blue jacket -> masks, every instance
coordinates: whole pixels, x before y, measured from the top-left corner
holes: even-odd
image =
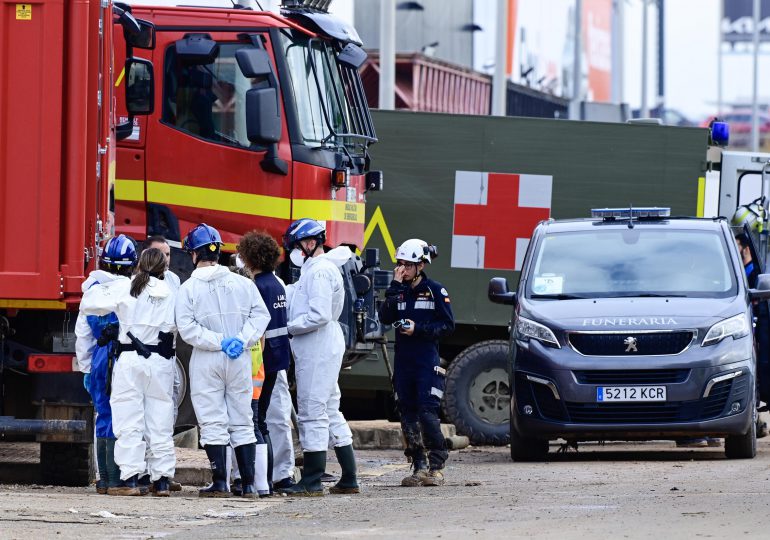
[[[270,373],[288,369],[290,358],[290,345],[288,336],[287,325],[286,291],[283,285],[272,272],[264,272],[255,276],[254,280],[260,294],[268,309],[271,318],[265,333],[265,345],[263,355],[265,372]]]
[[[430,279],[422,272],[422,280],[414,287],[393,280],[385,293],[386,298],[379,308],[379,318],[386,325],[401,319],[412,319],[415,324],[414,332],[410,337],[396,330],[395,354],[397,362],[406,361],[410,362],[435,364],[439,359],[438,348],[439,340],[454,331],[454,320],[449,295],[445,288],[439,283]]]

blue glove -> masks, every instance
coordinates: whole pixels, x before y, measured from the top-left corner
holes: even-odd
[[[224,338],[221,343],[221,350],[226,353],[228,348],[236,338],[232,337],[228,337],[230,338]]]
[[[232,338],[232,340],[227,348],[227,350],[225,351],[229,358],[234,359],[240,357],[244,350],[243,343],[240,339],[236,338]]]
[[[89,373],[85,373],[84,376],[83,383],[84,387],[90,395],[91,391],[91,380],[90,382],[91,374]]]

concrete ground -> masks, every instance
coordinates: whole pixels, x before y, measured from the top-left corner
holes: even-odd
[[[281,497],[254,501],[239,499],[198,499],[195,487],[188,487],[168,499],[107,497],[85,489],[24,485],[0,485],[0,539],[76,538],[175,538],[194,539],[267,537],[389,538],[424,537],[524,538],[768,538],[766,519],[770,498],[770,438],[759,440],[759,454],[754,460],[725,460],[722,448],[678,449],[670,442],[594,445],[583,445],[564,454],[552,454],[547,463],[511,463],[508,448],[471,447],[452,453],[446,471],[447,485],[435,488],[401,488],[400,481],[408,472],[399,450],[362,450],[357,453],[363,494],[306,499]],[[201,459],[201,451],[180,452],[182,459]],[[339,471],[330,454],[329,470]]]

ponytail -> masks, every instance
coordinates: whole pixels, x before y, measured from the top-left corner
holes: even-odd
[[[143,251],[139,259],[137,272],[132,281],[130,291],[130,295],[135,298],[139,297],[149,283],[151,277],[163,278],[166,267],[166,260],[164,255],[158,248],[150,248]]]

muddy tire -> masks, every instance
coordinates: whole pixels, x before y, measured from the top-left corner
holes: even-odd
[[[517,462],[537,462],[546,460],[549,449],[549,440],[529,438],[520,436],[514,429],[510,434],[510,452],[512,461]]]
[[[469,437],[471,444],[478,445],[503,445],[509,442],[509,412],[511,395],[508,372],[509,355],[507,342],[500,340],[490,340],[475,344],[462,351],[449,366],[446,378],[446,387],[442,404],[443,411],[447,420],[455,425],[458,433]]]
[[[41,483],[48,485],[71,486],[88,486],[95,478],[96,473],[94,464],[92,443],[70,443],[40,442],[40,457]]]

